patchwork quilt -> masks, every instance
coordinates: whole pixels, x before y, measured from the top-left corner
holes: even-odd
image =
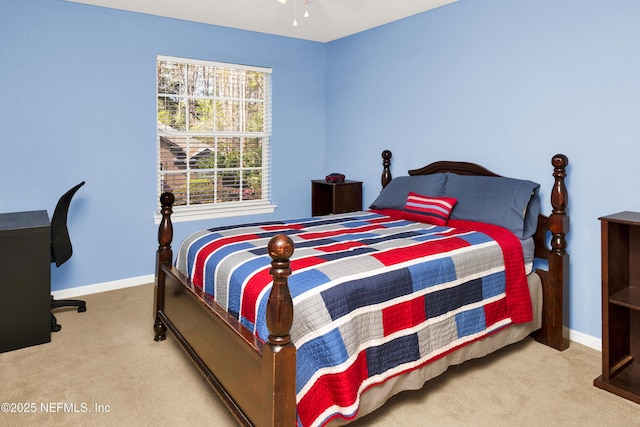
[[[510,324],[532,321],[531,304],[525,276],[521,243],[506,229],[485,224],[451,220],[445,227],[409,221],[385,211],[364,211],[339,215],[215,228],[198,232],[188,237],[179,248],[175,266],[191,279],[192,285],[209,295],[263,341],[267,339],[266,306],[272,282],[269,275],[270,261],[266,248],[271,237],[280,233],[289,235],[295,244],[289,285],[294,304],[294,320],[291,332],[292,340],[297,349],[297,374],[296,383],[298,424],[302,426],[320,426],[337,417],[351,419],[357,414],[360,396],[365,390],[394,376],[420,367],[464,345],[484,337]]]

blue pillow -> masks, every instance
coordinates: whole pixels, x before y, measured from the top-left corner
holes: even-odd
[[[537,226],[538,214],[540,213],[539,184],[531,181],[502,177],[470,176],[451,173],[447,178],[444,196],[457,198],[458,202],[451,215],[451,219],[468,220],[488,223],[501,226],[508,229],[521,239],[526,239],[534,234]]]
[[[369,209],[393,209],[400,210],[404,209],[409,193],[412,192],[437,197],[443,196],[444,192],[446,179],[448,174],[442,173],[419,176],[402,176],[394,178],[381,192],[374,202],[370,205]]]

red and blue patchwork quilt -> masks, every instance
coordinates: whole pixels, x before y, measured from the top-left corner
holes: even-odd
[[[289,235],[295,244],[289,285],[294,304],[294,320],[291,332],[292,341],[297,349],[297,374],[296,383],[298,422],[300,426],[320,426],[337,417],[351,419],[357,414],[360,396],[367,389],[399,374],[416,369],[469,343],[489,335],[511,324],[531,321],[532,315],[520,241],[506,229],[485,224],[451,220],[445,227],[407,220],[389,211],[365,211],[348,214],[221,227],[200,231],[188,237],[179,248],[175,266],[189,277],[199,292],[204,291],[263,341],[267,340],[266,305],[272,282],[269,274],[270,262],[266,247],[271,237],[280,233]]]

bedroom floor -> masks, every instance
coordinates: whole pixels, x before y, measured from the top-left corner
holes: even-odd
[[[113,425],[148,426],[203,425],[234,426],[233,420],[194,366],[171,337],[161,344],[153,341],[152,317],[153,285],[144,286],[86,296],[87,312],[79,313],[72,309],[62,309],[55,311],[63,330],[53,335],[51,343],[0,354],[0,402],[15,403],[14,410],[36,408],[31,413],[8,413],[0,412],[0,425],[86,425],[109,426]],[[403,393],[391,399],[383,408],[350,425],[357,426],[414,426],[418,425],[457,426],[463,425],[486,426],[516,425],[523,426],[624,426],[640,425],[640,406],[596,388],[591,384],[600,371],[600,353],[577,343],[561,354],[529,339],[486,358],[452,368],[444,375],[430,382],[420,391]]]

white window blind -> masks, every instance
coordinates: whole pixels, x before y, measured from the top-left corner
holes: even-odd
[[[274,211],[270,197],[271,69],[163,56],[157,56],[157,158],[158,196],[165,191],[173,192],[175,199],[173,220],[201,219],[235,215],[243,215]]]

